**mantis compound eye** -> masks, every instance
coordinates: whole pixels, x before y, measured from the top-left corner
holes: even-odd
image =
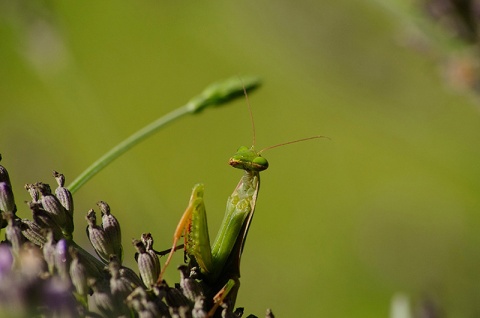
[[[258,171],[266,170],[268,168],[269,164],[267,160],[263,157],[259,156],[252,160],[252,166]]]

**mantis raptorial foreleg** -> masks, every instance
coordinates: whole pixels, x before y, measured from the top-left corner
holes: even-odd
[[[173,245],[170,253],[164,265],[163,269],[159,278],[159,282],[161,282],[164,272],[171,260],[173,253],[176,249],[177,244],[184,232],[190,233],[185,235],[184,249],[186,254],[193,256],[201,268],[211,268],[211,250],[206,217],[206,213],[203,198],[203,184],[196,184],[193,189],[188,206],[181,218],[174,233]],[[203,253],[197,252],[201,250]]]

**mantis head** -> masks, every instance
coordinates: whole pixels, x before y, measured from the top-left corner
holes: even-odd
[[[269,164],[267,160],[254,150],[253,147],[249,148],[245,146],[241,146],[234,155],[230,158],[229,163],[230,166],[237,168],[249,171],[262,171],[267,169]]]

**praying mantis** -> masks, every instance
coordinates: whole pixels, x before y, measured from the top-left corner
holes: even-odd
[[[178,224],[174,234],[172,248],[159,276],[157,283],[161,284],[166,269],[170,262],[173,255],[177,248],[178,241],[184,236],[184,253],[190,260],[190,267],[196,266],[199,270],[202,282],[207,285],[212,292],[207,297],[213,297],[213,305],[207,316],[213,316],[218,306],[223,302],[233,308],[239,286],[240,268],[240,260],[248,233],[254,214],[260,186],[260,172],[266,170],[269,166],[269,162],[260,154],[265,150],[297,142],[318,138],[329,138],[324,136],[315,136],[280,144],[265,148],[259,151],[255,151],[255,130],[252,113],[245,88],[244,93],[250,113],[253,131],[253,142],[251,147],[241,146],[229,160],[229,166],[243,170],[243,175],[232,193],[227,200],[225,215],[213,244],[211,246],[208,230],[206,210],[203,197],[204,193],[204,184],[196,184],[193,188],[189,203]]]

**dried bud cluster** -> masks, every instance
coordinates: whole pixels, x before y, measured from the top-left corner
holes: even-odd
[[[101,213],[101,222],[97,221],[97,215],[93,209],[88,211],[86,215],[88,237],[100,260],[81,248],[73,239],[74,225],[74,205],[72,195],[64,185],[65,177],[54,170],[54,176],[58,185],[53,194],[48,184],[39,182],[25,186],[32,199],[27,205],[31,212],[32,219],[22,219],[17,216],[17,210],[7,169],[0,165],[0,232],[5,231],[5,240],[0,243],[0,316],[27,317],[36,316],[61,317],[208,317],[209,302],[205,297],[207,288],[194,278],[187,266],[179,266],[181,281],[174,287],[170,287],[165,283],[157,284],[160,268],[160,263],[157,253],[153,248],[153,236],[149,233],[142,234],[141,240],[132,240],[136,251],[135,255],[140,275],[138,275],[131,269],[122,265],[123,251],[120,224],[112,214],[109,205],[102,201],[97,203]],[[225,307],[216,311],[215,316],[228,317],[241,317],[244,311]],[[96,312],[90,312],[90,304],[95,304]],[[266,317],[274,317],[269,310]]]

